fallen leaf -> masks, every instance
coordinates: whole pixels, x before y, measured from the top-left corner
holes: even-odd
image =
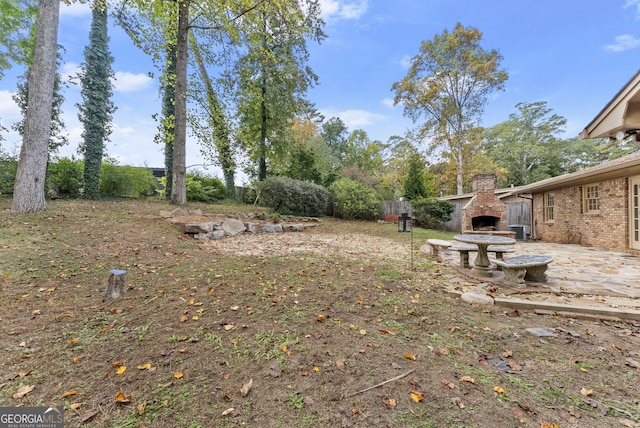
[[[497,386],[494,386],[493,391],[499,394],[505,394],[505,390],[501,387]]]
[[[397,404],[396,400],[392,398],[385,398],[383,401],[386,407],[392,410],[393,410],[396,408]]]
[[[123,365],[122,365],[118,367],[115,373],[118,375],[121,375],[125,373],[127,369],[127,367]]]
[[[319,372],[320,368],[318,366],[314,366],[313,369],[314,372]]]
[[[61,398],[65,398],[69,396],[76,395],[77,393],[78,392],[74,389],[64,392],[61,396]]]
[[[414,390],[413,389],[410,393],[411,398],[416,402],[419,402],[424,400],[424,395],[422,392]]]
[[[11,396],[15,399],[18,399],[23,397],[30,392],[35,388],[35,385],[28,385],[20,388]]]
[[[413,354],[409,353],[405,353],[404,356],[407,359],[411,360],[415,360],[416,358]]]
[[[318,315],[317,320],[318,322],[322,322],[321,323],[325,321],[325,316],[323,314],[319,314],[321,315]]]
[[[151,363],[145,363],[147,364],[139,365],[136,367],[140,370],[151,370],[152,366]]]
[[[471,383],[475,383],[475,379],[469,376],[462,376],[461,380],[465,382]]]
[[[450,388],[450,389],[454,389],[455,387],[455,385],[451,382],[445,379],[442,379],[441,382],[443,384]]]
[[[445,356],[450,354],[450,353],[449,349],[445,348],[439,348],[438,351],[439,354]]]
[[[75,355],[72,359],[72,360],[74,363],[78,363],[80,362],[80,358],[76,356]]]
[[[81,422],[83,423],[88,421],[97,415],[100,412],[96,409],[87,409],[81,416]]]
[[[351,410],[354,415],[359,413],[360,412],[359,408],[352,408]]]
[[[551,423],[543,421],[542,421],[540,425],[540,428],[558,428],[558,425],[555,423]]]
[[[594,395],[594,391],[592,389],[588,389],[583,387],[580,392],[581,392],[582,395],[587,396],[592,396]]]
[[[396,333],[391,330],[386,329],[382,329],[378,331],[380,332],[379,333],[384,335],[385,334],[392,335],[396,335],[394,334]]]
[[[511,369],[517,371],[521,371],[522,369],[522,367],[514,361],[513,360],[509,360],[507,363]]]
[[[131,401],[131,396],[125,396],[124,391],[122,390],[120,390],[117,394],[115,398],[116,403],[127,403]]]
[[[345,361],[343,360],[337,360],[336,363],[336,367],[343,368],[345,365]]]
[[[461,409],[465,408],[465,406],[461,399],[458,397],[453,397],[451,400],[455,405]]]
[[[71,403],[69,407],[70,409],[75,411],[76,410],[80,408],[82,404],[80,403]]]
[[[503,358],[509,358],[513,356],[513,352],[511,350],[507,350],[503,352],[502,355]]]
[[[223,328],[224,328],[225,331],[229,331],[235,328],[233,324],[225,324]]]
[[[250,377],[250,379],[247,383],[243,384],[240,390],[241,394],[243,397],[247,396],[251,389],[253,385],[253,381]]]
[[[146,403],[139,403],[136,407],[138,414],[143,414],[146,408]]]
[[[222,416],[226,416],[231,414],[235,412],[235,409],[233,408],[228,408],[222,412]]]
[[[67,345],[72,346],[76,343],[78,342],[78,338],[72,338],[68,340],[67,341]]]
[[[27,376],[32,373],[33,370],[29,369],[31,370],[25,371],[21,371],[23,370],[18,371],[18,377],[22,378]]]
[[[183,372],[179,371],[175,371],[177,372],[174,372],[173,377],[177,379],[179,379],[183,377],[184,376]]]

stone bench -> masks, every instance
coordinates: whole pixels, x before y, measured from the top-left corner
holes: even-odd
[[[439,256],[440,251],[445,251],[450,247],[452,246],[452,243],[448,241],[437,239],[427,239],[427,243],[430,245],[431,249],[431,254],[436,257],[440,257]]]
[[[465,268],[470,268],[469,259],[469,252],[477,252],[478,250],[477,246],[464,246],[462,247],[456,247],[448,248],[452,251],[456,251],[459,252],[460,258],[460,265]],[[489,252],[495,253],[496,258],[500,260],[504,259],[503,255],[506,253],[513,253],[515,250],[512,248],[495,247],[489,246],[487,249],[488,254]],[[501,267],[498,266],[498,269],[501,270]]]
[[[502,267],[504,274],[504,283],[519,288],[523,288],[524,281],[547,282],[546,272],[548,268],[548,264],[553,261],[553,256],[537,255],[521,255],[504,260],[493,260],[496,265]]]

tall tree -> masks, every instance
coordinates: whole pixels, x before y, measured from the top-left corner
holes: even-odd
[[[193,36],[190,40],[195,59],[200,76],[200,82],[204,88],[205,100],[200,101],[201,111],[205,112],[204,121],[197,115],[192,116],[191,127],[198,136],[200,141],[208,150],[202,150],[203,154],[216,164],[221,167],[225,181],[227,199],[236,200],[235,185],[235,173],[236,165],[234,157],[231,132],[230,126],[225,116],[225,110],[215,90],[213,81],[209,75],[203,56],[196,40]]]
[[[426,184],[425,178],[425,168],[424,159],[418,154],[414,154],[410,156],[408,170],[403,185],[404,193],[404,197],[410,200],[414,200],[427,197],[429,194]]]
[[[394,104],[402,103],[404,110],[404,114],[416,122],[424,116],[425,122],[417,128],[417,137],[422,140],[431,137],[430,149],[434,150],[444,145],[456,160],[457,193],[463,194],[464,163],[463,156],[464,147],[474,132],[478,132],[478,126],[490,93],[502,89],[508,76],[506,71],[500,68],[502,57],[497,50],[486,51],[481,46],[482,32],[472,27],[465,28],[459,22],[451,32],[444,30],[442,34],[434,36],[433,40],[422,42],[419,54],[412,58],[410,69],[405,77],[392,85],[395,95]]]
[[[44,193],[46,169],[48,157],[48,146],[51,129],[51,115],[53,107],[53,97],[55,82],[59,13],[60,4],[59,0],[39,0],[32,67],[28,82],[28,97],[24,135],[16,175],[11,211],[15,213],[47,211],[47,205]]]
[[[509,119],[485,131],[485,149],[488,155],[500,166],[507,170],[506,177],[507,185],[525,185],[546,178],[562,174],[566,171],[564,167],[568,143],[558,137],[563,132],[566,121],[564,117],[554,114],[545,101],[540,101],[529,103],[518,103],[515,107],[517,111],[509,115]]]
[[[65,100],[62,91],[63,84],[61,75],[56,71],[54,81],[54,88],[51,123],[51,129],[49,141],[49,158],[53,154],[57,152],[59,148],[68,143],[68,135],[64,133],[65,127],[62,111],[62,106]],[[26,114],[28,98],[28,78],[30,71],[30,60],[27,64],[27,70],[24,75],[18,81],[18,91],[11,96],[20,109],[22,114],[22,119],[12,125],[12,129],[18,132],[21,137],[24,137],[25,118]],[[62,60],[60,55],[58,55],[58,61]]]
[[[157,140],[163,144],[164,148],[165,188],[165,196],[170,199],[172,193],[173,171],[173,147],[175,116],[175,88],[176,58],[177,56],[175,40],[168,40],[166,50],[166,61],[162,78],[162,115]]]
[[[238,63],[236,70],[237,81],[238,109],[241,120],[242,141],[246,144],[251,156],[258,164],[257,176],[260,181],[267,177],[267,164],[268,158],[286,151],[286,137],[295,116],[304,106],[303,97],[309,87],[317,81],[317,77],[306,64],[309,55],[305,44],[308,38],[320,42],[325,36],[321,29],[324,23],[320,17],[320,8],[318,0],[285,0],[277,2],[262,2],[250,13],[243,18],[240,30],[246,44],[246,53]]]
[[[82,103],[77,105],[79,109],[78,117],[83,126],[83,142],[79,148],[84,157],[84,198],[91,199],[99,199],[99,186],[101,166],[106,143],[111,132],[111,120],[115,107],[111,100],[112,92],[112,84],[111,80],[114,75],[112,68],[113,59],[109,50],[109,41],[107,25],[107,12],[106,5],[102,0],[98,0],[93,3],[92,14],[92,21],[89,36],[89,44],[84,51],[85,62],[80,76]]]

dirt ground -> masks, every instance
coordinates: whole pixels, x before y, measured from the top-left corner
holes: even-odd
[[[65,426],[124,427],[636,427],[640,422],[640,324],[550,316],[467,304],[445,292],[456,272],[418,250],[427,237],[440,237],[436,231],[416,230],[411,234],[398,233],[395,225],[323,219],[321,226],[299,232],[239,236],[206,242],[193,239],[158,213],[174,208],[162,202],[110,201],[52,201],[48,213],[21,216],[0,211],[0,336],[4,345],[0,357],[0,406],[65,406]],[[126,294],[116,300],[104,297],[109,269],[127,270]],[[237,212],[255,207],[213,205],[200,207],[206,212]],[[0,200],[0,209],[8,208],[9,202]]]

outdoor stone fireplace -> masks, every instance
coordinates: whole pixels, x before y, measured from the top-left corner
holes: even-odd
[[[491,174],[478,174],[473,177],[473,191],[474,195],[468,203],[461,209],[462,221],[462,231],[466,233],[471,231],[484,233],[507,232],[506,205],[499,199],[495,195],[495,175]]]

